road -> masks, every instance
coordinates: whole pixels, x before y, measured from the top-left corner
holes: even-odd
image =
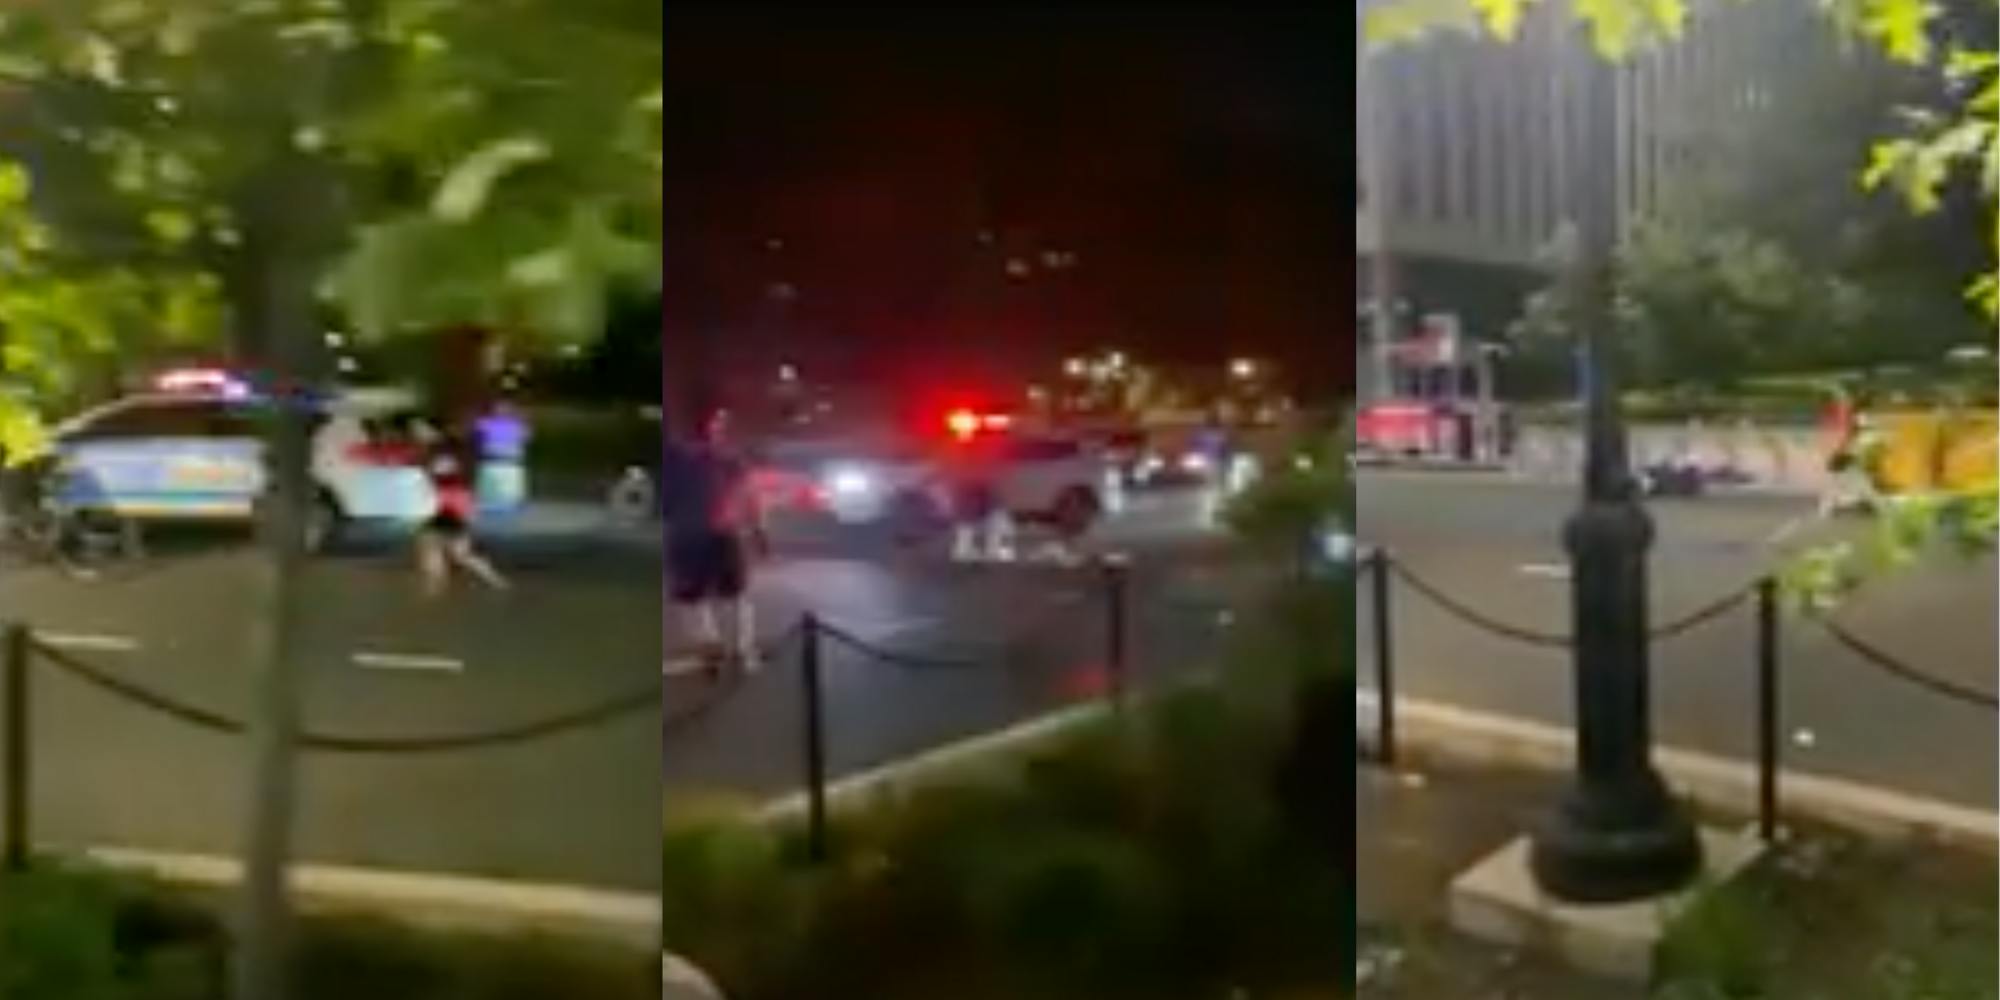
[[[789,524],[778,536],[779,558],[762,569],[754,597],[765,635],[784,636],[807,610],[891,656],[885,659],[835,642],[824,646],[829,770],[835,778],[1108,692],[1107,584],[1096,565],[1065,566],[1032,557],[1016,565],[954,566],[934,550],[905,553],[865,533]],[[1090,555],[1116,551],[1130,556],[1130,683],[1138,687],[1216,664],[1226,651],[1248,591],[1244,569],[1230,558],[1219,531],[1203,523],[1199,496],[1181,493],[1141,497],[1093,535]],[[737,686],[718,688],[696,673],[670,678],[664,764],[669,803],[716,797],[759,799],[800,787],[803,771],[802,687],[796,640],[788,637],[762,670]]]
[[[451,735],[508,727],[611,698],[656,690],[662,653],[660,546],[644,532],[615,532],[574,516],[539,520],[493,542],[493,554],[517,586],[505,594],[462,589],[435,601],[419,599],[407,550],[384,541],[310,562],[298,628],[309,730],[365,737]],[[310,755],[303,766],[298,855],[315,862],[511,877],[649,891],[657,884],[660,789],[656,773],[636,763],[652,759],[658,745],[658,710],[646,708],[591,728],[516,745],[420,755]],[[121,702],[52,668],[33,674],[34,827],[43,844],[102,845],[232,855],[240,845],[248,775],[247,742]],[[75,656],[117,677],[194,705],[242,719],[250,707],[256,671],[250,656],[257,560],[237,538],[182,538],[160,544],[135,574],[87,584],[19,566],[0,572],[0,608]]]
[[[1997,742],[1995,710],[1948,700],[1888,674],[1841,647],[1813,623],[1793,618],[1784,627],[1782,653],[1786,766],[1988,809],[1995,807]],[[1575,502],[1574,490],[1495,477],[1370,471],[1357,484],[1361,534],[1438,588],[1495,618],[1545,631],[1568,632],[1560,525]],[[1848,631],[1929,675],[1986,693],[1994,690],[1997,659],[1994,609],[2000,602],[1993,559],[1938,559],[1868,587],[1836,618]],[[1393,593],[1399,694],[1565,725],[1570,718],[1569,663],[1566,652],[1524,646],[1480,633],[1401,586]],[[1665,622],[1702,606],[1758,575],[1814,528],[1785,533],[1809,513],[1806,500],[1743,496],[1654,503],[1658,535],[1651,564],[1655,623]],[[1747,758],[1754,744],[1754,622],[1746,609],[1655,647],[1653,668],[1656,736],[1665,744]],[[1374,646],[1364,631],[1361,684],[1371,682]]]

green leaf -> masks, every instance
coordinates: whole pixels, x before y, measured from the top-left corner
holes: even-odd
[[[448,222],[463,222],[478,214],[484,207],[494,186],[510,172],[525,165],[546,160],[552,153],[546,143],[535,137],[515,137],[491,143],[470,154],[448,173],[433,199],[431,209],[433,216]]]
[[[149,232],[158,240],[170,247],[182,247],[192,239],[196,231],[196,222],[190,214],[182,210],[170,208],[156,208],[145,213],[144,222]]]
[[[1930,59],[1932,51],[1929,27],[1939,8],[1926,0],[1866,0],[1866,8],[1862,16],[1861,29],[1867,35],[1879,41],[1889,58],[1913,65],[1922,65]]]
[[[1516,36],[1529,0],[1471,0],[1473,6],[1492,35],[1504,41],[1512,41]]]

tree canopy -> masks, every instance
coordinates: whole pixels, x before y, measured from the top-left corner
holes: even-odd
[[[601,331],[608,285],[656,279],[661,166],[659,13],[656,4],[607,0],[65,0],[15,5],[0,15],[0,154],[14,157],[35,180],[34,213],[55,247],[121,274],[194,276],[194,287],[220,289],[239,345],[256,342],[243,271],[263,268],[274,254],[298,257],[319,296],[366,338],[468,322],[537,337],[578,338]],[[257,246],[247,231],[258,197],[282,199]],[[6,334],[20,355],[29,349],[11,323]]]

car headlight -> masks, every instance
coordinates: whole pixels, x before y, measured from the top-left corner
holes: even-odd
[[[1197,452],[1192,452],[1181,456],[1180,463],[1181,469],[1186,472],[1197,473],[1206,471],[1211,467],[1209,457],[1205,454]]]
[[[833,496],[843,498],[855,498],[872,494],[876,488],[876,479],[867,470],[854,467],[840,467],[829,471],[825,477],[825,484],[828,490]]]

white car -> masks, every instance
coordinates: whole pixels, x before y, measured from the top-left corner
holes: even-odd
[[[954,498],[948,470],[953,464],[952,443],[922,444],[891,433],[775,443],[766,449],[758,473],[758,492],[769,507],[815,509],[846,525],[887,524],[906,535],[927,531],[950,521]],[[979,459],[995,490],[1000,506],[1018,519],[1045,522],[1074,535],[1087,530],[1105,509],[1106,483],[1113,477],[1105,462],[1074,437],[1009,433],[1002,438],[979,442]]]
[[[57,462],[55,498],[59,506],[137,521],[250,521],[265,491],[267,474],[257,416],[264,403],[240,387],[202,385],[195,389],[134,394],[91,409],[57,426],[54,434]],[[315,408],[310,464],[316,495],[307,526],[307,547],[318,549],[353,522],[419,523],[435,508],[430,480],[408,449],[385,446],[387,418],[409,407],[403,394],[358,392],[338,395]]]

